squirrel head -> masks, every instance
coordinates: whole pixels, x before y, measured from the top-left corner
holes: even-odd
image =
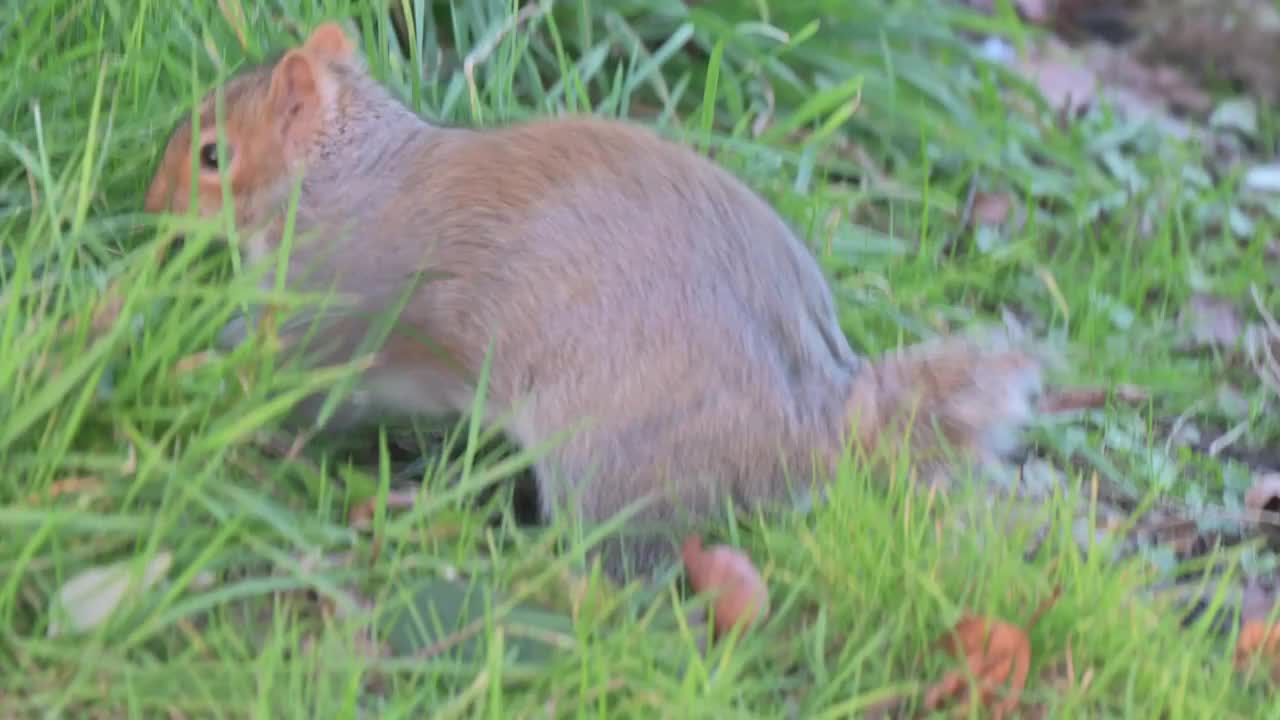
[[[275,63],[247,70],[203,98],[195,114],[198,124],[187,118],[172,133],[145,197],[145,211],[152,213],[166,211],[179,214],[194,210],[201,217],[216,217],[223,209],[222,173],[226,176],[235,205],[237,226],[251,225],[262,222],[289,197],[293,182],[319,144],[342,104],[342,78],[360,69],[355,44],[338,23],[330,22],[319,25],[301,46],[290,49]],[[219,143],[217,93],[222,92],[224,145]]]

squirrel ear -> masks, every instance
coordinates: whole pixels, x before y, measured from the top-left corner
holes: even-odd
[[[305,143],[310,134],[318,128],[323,120],[328,102],[322,67],[306,51],[294,50],[285,54],[275,67],[272,73],[269,94],[273,115],[280,121],[282,134],[289,143]]]
[[[295,50],[285,54],[277,64],[272,73],[270,87],[270,95],[278,110],[297,113],[296,106],[314,104],[319,98],[319,80],[314,61],[304,53]]]
[[[304,49],[320,57],[338,60],[345,60],[350,58],[355,50],[355,45],[338,22],[330,21],[321,24],[314,29],[304,44]]]

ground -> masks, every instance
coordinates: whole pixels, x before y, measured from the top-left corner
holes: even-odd
[[[539,717],[848,717],[920,713],[931,698],[959,705],[938,683],[959,666],[937,641],[967,616],[987,616],[1023,628],[1030,666],[1018,706],[1025,717],[1241,717],[1273,714],[1266,663],[1236,659],[1243,621],[1265,622],[1273,604],[1275,561],[1257,511],[1280,508],[1279,364],[1276,127],[1265,87],[1170,75],[1146,54],[1045,40],[1037,3],[991,3],[991,14],[971,14],[957,2],[537,2],[422,3],[318,2],[316,7],[235,0],[50,0],[9,5],[0,16],[0,424],[0,716]],[[698,603],[678,581],[616,589],[576,563],[592,534],[519,520],[512,482],[529,461],[474,423],[372,433],[343,445],[295,442],[277,423],[293,399],[351,376],[350,367],[303,373],[275,364],[264,340],[227,355],[210,352],[218,330],[245,301],[299,304],[303,299],[256,294],[223,243],[197,231],[170,247],[174,227],[141,216],[141,197],[168,131],[220,75],[286,46],[328,17],[359,26],[373,72],[427,117],[479,126],[569,110],[626,116],[708,150],[772,201],[806,239],[830,276],[850,342],[867,355],[973,325],[1002,325],[1035,340],[1059,363],[1049,378],[1057,389],[1006,481],[934,496],[915,491],[909,470],[874,474],[852,462],[833,480],[830,501],[806,513],[725,517],[712,534],[747,555],[768,586],[772,608],[766,622],[704,648],[682,611]]]

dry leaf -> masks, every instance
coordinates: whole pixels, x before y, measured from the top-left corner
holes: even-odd
[[[1137,61],[1129,50],[1104,43],[1091,43],[1082,48],[1086,64],[1100,77],[1106,79],[1104,94],[1116,108],[1132,119],[1149,119],[1165,129],[1174,129],[1180,136],[1191,129],[1182,122],[1174,118],[1172,112],[1187,112],[1202,115],[1213,108],[1213,98],[1186,75],[1173,66],[1153,66]]]
[[[717,635],[722,635],[738,624],[749,626],[766,616],[769,611],[768,591],[759,573],[745,554],[739,550],[725,545],[719,545],[703,550],[701,538],[691,534],[682,547],[682,556],[694,593],[713,593],[714,611]]]
[[[1108,394],[1108,388],[1092,387],[1077,387],[1075,388],[1065,388],[1045,395],[1039,403],[1039,411],[1050,414],[1089,409],[1104,408]],[[1127,384],[1120,384],[1113,389],[1115,400],[1128,404],[1138,404],[1146,402],[1150,395],[1142,388]]]
[[[1246,493],[1244,501],[1249,521],[1260,527],[1262,531],[1273,537],[1280,533],[1280,473],[1267,473],[1258,477]]]
[[[39,505],[42,500],[52,500],[60,496],[73,493],[77,494],[101,489],[102,483],[99,478],[87,476],[73,476],[56,481],[43,491],[38,491],[29,495],[26,501],[28,505]]]
[[[119,280],[110,283],[98,300],[90,316],[90,336],[96,339],[111,329],[118,320],[124,304],[124,298],[120,288]],[[62,333],[69,333],[73,331],[80,318],[67,318],[60,326]]]
[[[1245,2],[1146,2],[1137,20],[1145,30],[1131,50],[1139,61],[1154,64],[1169,64],[1182,67],[1202,80],[1241,87],[1243,92],[1271,104],[1280,94],[1275,68],[1280,55],[1277,44],[1280,15],[1274,3],[1261,0],[1249,0]]]
[[[1026,21],[1037,24],[1043,24],[1052,18],[1051,5],[1051,0],[1014,0],[1014,6],[1021,18]],[[995,0],[963,0],[966,5],[979,12],[990,14],[995,11]]]
[[[377,507],[378,497],[375,495],[358,504],[352,506],[348,515],[348,521],[350,526],[357,529],[366,529],[370,526]],[[386,508],[391,509],[410,509],[415,505],[417,491],[399,490],[389,490],[386,500]]]
[[[560,588],[569,599],[571,616],[576,623],[581,614],[584,604],[588,597],[590,585],[587,577],[565,568],[560,572]]]
[[[48,630],[49,637],[89,630],[101,624],[122,604],[148,589],[166,575],[172,563],[172,553],[166,550],[158,553],[147,563],[140,578],[135,581],[133,563],[129,561],[88,569],[75,575],[62,586],[52,599],[51,620]]]
[[[925,710],[936,710],[951,698],[962,702],[968,695],[969,676],[979,683],[981,703],[992,711],[993,717],[1002,718],[1016,708],[1025,685],[1030,665],[1030,643],[1025,633],[1019,628],[1011,624],[975,616],[965,616],[957,624],[954,629],[938,641],[942,650],[955,657],[963,656],[967,662],[968,672],[961,670],[952,671],[927,691],[924,702]],[[996,703],[996,689],[1009,681],[1008,690],[1003,699]]]
[[[1176,67],[1166,65],[1154,67],[1151,71],[1151,80],[1154,91],[1166,98],[1174,109],[1200,113],[1206,112],[1212,107],[1213,99],[1211,95],[1197,84],[1188,76]]]
[[[119,281],[114,281],[107,288],[99,304],[95,309],[91,319],[91,328],[95,334],[100,335],[108,331],[117,321],[123,308],[124,300]]]
[[[1008,219],[1014,207],[1014,200],[1012,195],[1008,193],[995,193],[977,192],[974,196],[972,214],[973,221],[975,225],[999,226],[1004,224]]]
[[[1235,664],[1238,670],[1246,670],[1255,658],[1261,659],[1269,668],[1269,673],[1273,682],[1280,682],[1280,625],[1270,625],[1262,620],[1253,620],[1244,624],[1239,635],[1235,655]]]
[[[1277,588],[1272,584],[1265,584],[1256,577],[1251,577],[1245,583],[1241,593],[1240,610],[1242,621],[1246,623],[1255,620],[1265,620],[1276,606],[1277,598]]]
[[[1179,321],[1188,335],[1183,347],[1198,348],[1216,346],[1233,347],[1244,332],[1244,325],[1239,308],[1227,299],[1205,293],[1197,293],[1192,296],[1180,315]]]
[[[1083,673],[1078,673],[1073,653],[1072,640],[1068,637],[1064,654],[1061,660],[1044,668],[1040,676],[1040,681],[1060,693],[1079,692],[1086,692],[1091,684],[1093,677],[1093,668],[1086,668]]]
[[[216,353],[208,351],[202,351],[182,357],[174,364],[173,371],[175,375],[182,375],[195,370],[203,366],[216,357]]]
[[[1085,110],[1094,100],[1098,82],[1097,74],[1072,57],[1061,43],[1050,43],[1048,47],[1033,51],[1018,61],[1017,70],[1026,78],[1037,86],[1047,103],[1055,110],[1073,117]]]
[[[1015,6],[1022,18],[1029,22],[1037,24],[1044,24],[1053,18],[1053,14],[1050,0],[1015,0]]]
[[[949,699],[963,700],[968,696],[969,678],[973,677],[979,684],[979,701],[991,711],[994,718],[1003,718],[1017,708],[1029,672],[1031,648],[1029,638],[1024,630],[1009,623],[971,615],[963,616],[951,631],[936,642],[943,651],[954,657],[965,657],[967,670],[952,671],[927,691],[924,702],[925,710],[935,710]],[[1041,602],[1025,624],[1029,630],[1039,619],[1058,599],[1062,589],[1056,586],[1051,595]],[[1008,681],[1008,686],[1003,699],[997,702],[997,689]]]

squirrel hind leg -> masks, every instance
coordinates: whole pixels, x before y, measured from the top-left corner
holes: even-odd
[[[896,443],[909,432],[912,462],[935,463],[943,459],[935,455],[950,450],[983,463],[997,462],[1017,448],[1022,428],[1032,419],[1037,401],[1044,387],[1041,360],[1027,350],[977,341],[969,338],[955,337],[919,344],[877,359],[855,383],[849,401],[850,418],[862,442],[879,450],[897,450],[883,445]]]

